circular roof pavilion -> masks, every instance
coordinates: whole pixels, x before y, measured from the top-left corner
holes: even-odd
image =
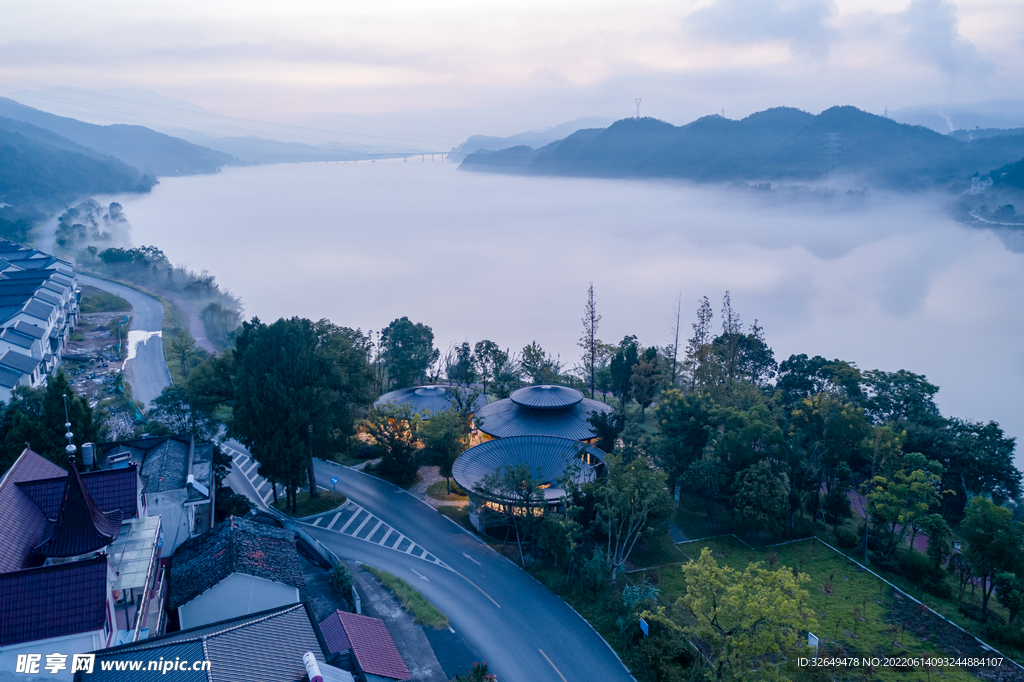
[[[429,413],[444,411],[450,407],[452,399],[452,392],[458,391],[465,397],[470,396],[470,391],[462,387],[434,385],[427,386],[404,388],[389,392],[379,397],[374,403],[374,407],[379,407],[387,403],[398,405],[408,404],[425,419],[429,419]],[[487,397],[480,392],[472,405],[472,413],[487,405]]]
[[[455,460],[452,470],[454,480],[465,490],[475,492],[485,477],[499,472],[502,468],[526,464],[545,486],[544,491],[545,500],[549,503],[559,501],[564,495],[564,491],[559,481],[563,476],[568,463],[573,460],[580,460],[580,468],[576,481],[589,482],[595,479],[597,464],[603,461],[604,453],[596,447],[573,439],[535,435],[531,436],[517,436],[486,441],[467,450]]]
[[[596,434],[588,419],[590,412],[613,412],[612,408],[601,402],[585,398],[580,391],[563,386],[540,385],[521,388],[511,394],[510,398],[496,401],[475,411],[478,430],[494,438],[504,438],[529,435],[557,437],[580,441],[595,438]]]

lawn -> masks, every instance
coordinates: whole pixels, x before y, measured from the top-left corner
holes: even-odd
[[[679,544],[680,549],[690,557],[696,558],[704,547],[711,549],[717,561],[738,570],[744,569],[749,563],[759,561],[767,568],[773,553],[777,560],[776,566],[794,568],[810,577],[808,602],[817,614],[816,634],[824,645],[839,644],[847,656],[900,657],[956,656],[951,639],[959,639],[957,632],[938,618],[921,611],[920,607],[850,561],[846,557],[811,539],[776,547],[753,549],[746,547],[734,538],[727,537]],[[676,566],[648,572],[648,576],[659,584],[661,603],[672,603],[685,592],[686,585],[682,571]],[[875,670],[875,680],[918,680],[925,672],[920,666],[914,671],[880,667]],[[954,680],[976,679],[974,675],[962,668],[950,667],[942,670],[944,678]],[[852,669],[831,671],[838,679],[859,677],[863,672]],[[833,596],[826,598],[822,586],[830,580],[833,588]],[[982,655],[963,652],[964,641],[956,641],[962,655]]]
[[[126,300],[114,294],[86,285],[81,286],[82,298],[80,304],[80,312],[84,314],[106,312],[128,312],[132,310],[131,304]]]
[[[290,508],[286,507],[286,497],[281,497],[271,506],[295,518],[301,518],[329,511],[343,504],[346,500],[345,496],[338,493],[337,495],[327,491],[320,491],[319,498],[311,499],[307,491],[297,492],[296,505],[298,511],[292,515]]]
[[[439,630],[449,628],[449,622],[447,617],[431,603],[418,591],[414,589],[404,580],[384,571],[364,564],[363,567],[374,576],[399,599],[403,607],[414,616],[414,622],[421,625],[425,625]]]
[[[442,479],[429,486],[426,491],[427,495],[435,499],[445,501],[467,501],[469,497],[465,495],[463,490],[453,481],[451,483],[451,494],[448,493],[447,482]]]

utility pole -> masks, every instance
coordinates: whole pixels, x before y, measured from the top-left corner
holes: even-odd
[[[636,118],[639,119],[640,117],[640,108],[641,98],[637,98],[635,99],[636,107]]]

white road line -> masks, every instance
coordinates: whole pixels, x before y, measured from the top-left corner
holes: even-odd
[[[394,531],[394,529],[390,527],[389,527],[385,535],[377,544],[384,546],[387,540]]]
[[[313,523],[312,525],[318,527],[320,523],[323,519],[325,517],[318,517]]]
[[[409,569],[415,574],[422,579],[429,582],[429,579],[425,576],[414,569]]]
[[[416,544],[410,541],[410,547],[404,552],[407,554],[411,554],[412,551],[418,547]]]
[[[255,492],[258,494],[260,490],[263,486],[267,485],[268,482],[267,482],[265,478],[259,485],[255,487]]]
[[[382,524],[383,526],[383,522],[382,520],[378,520],[377,524],[375,525],[373,529],[370,533],[366,535],[366,539],[368,540],[373,537],[373,536],[377,531]]]
[[[247,470],[243,469],[243,473],[248,477],[252,472],[258,468],[258,462],[252,462],[252,466]]]
[[[356,507],[355,513],[350,517],[342,528],[337,532],[341,533],[345,533],[345,531],[348,527],[354,520],[359,514],[362,508],[357,505],[353,505]]]
[[[463,553],[463,556],[477,565],[480,566],[481,564],[466,553]]]
[[[337,512],[330,523],[327,527],[328,531],[332,529],[334,525],[340,517],[341,516],[341,512]]]
[[[263,502],[265,505],[268,504],[268,500],[270,500],[273,494],[273,490],[271,488],[263,498]]]
[[[422,551],[418,558],[423,559],[427,556],[428,552],[425,548],[421,548]]]
[[[353,536],[357,535],[368,522],[375,517],[367,513],[367,518],[363,520],[359,526],[352,534]]]

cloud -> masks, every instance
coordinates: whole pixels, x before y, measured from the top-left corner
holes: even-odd
[[[976,46],[959,32],[955,6],[947,0],[913,0],[907,8],[898,15],[899,22],[906,32],[904,36],[904,45],[917,59],[931,64],[945,74],[954,77],[962,73],[970,75],[985,75],[993,71],[993,65],[978,53]]]
[[[835,32],[828,22],[836,13],[836,4],[831,0],[719,0],[715,4],[697,11],[687,17],[686,23],[692,34],[702,38],[734,44],[769,42],[785,42],[794,53],[824,57],[835,37]]]

